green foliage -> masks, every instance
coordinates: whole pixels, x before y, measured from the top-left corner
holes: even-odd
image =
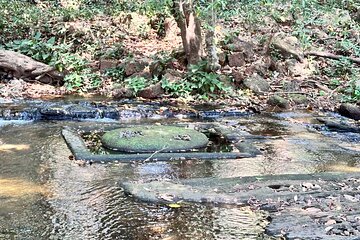
[[[352,78],[348,83],[346,87],[347,88],[342,89],[343,93],[345,94],[344,97],[344,101],[351,102],[356,102],[360,100],[360,83],[358,78]]]
[[[125,82],[129,88],[130,89],[135,93],[135,95],[141,90],[145,88],[147,85],[147,81],[144,77],[140,77],[136,76],[137,77],[133,77],[125,79]]]
[[[356,73],[356,71],[352,62],[351,62],[345,58],[344,58],[340,60],[334,60],[330,61],[330,64],[324,69],[324,73],[328,76],[333,77],[339,77],[347,80],[349,77],[350,76]]]
[[[173,0],[160,0],[162,1],[156,0],[144,0],[139,8],[139,13],[147,16],[150,17],[156,16],[157,14],[161,14],[165,16],[169,16],[171,15],[170,11],[170,7],[172,4]]]
[[[118,66],[118,67],[106,69],[105,74],[105,76],[109,77],[115,82],[122,82],[124,79],[124,73],[125,71],[123,67]]]
[[[17,40],[5,44],[5,49],[10,49],[21,53],[31,57],[36,60],[44,63],[49,64],[55,62],[58,57],[58,52],[66,49],[62,46],[55,45],[55,38],[53,37],[46,41],[40,37],[41,35],[38,31],[31,39],[27,39]]]
[[[225,94],[230,91],[230,87],[226,87],[223,82],[218,78],[221,76],[215,73],[206,71],[207,66],[207,62],[201,62],[197,65],[191,65],[189,71],[185,77],[182,81],[172,83],[165,79],[162,80],[162,87],[168,92],[176,96],[187,96],[196,94],[200,97],[206,99],[210,97],[215,97],[216,94]]]
[[[100,51],[96,56],[98,58],[103,57],[101,58],[112,59],[120,59],[124,56],[125,52],[126,52],[124,47],[122,43],[115,43],[111,48],[104,51]]]
[[[72,73],[66,75],[64,79],[66,88],[71,91],[84,92],[95,89],[101,85],[102,81],[100,75],[91,71],[92,70],[88,68],[84,69],[84,70],[76,72],[77,71],[71,72]]]
[[[323,70],[323,74],[327,75],[327,76],[331,77],[330,87],[334,89],[338,87],[338,91],[344,93],[344,100],[352,102],[352,101],[356,101],[360,100],[360,83],[359,79],[360,73],[360,68],[359,68],[351,62],[345,58],[340,60],[334,60],[330,61],[328,66]]]
[[[335,47],[341,54],[348,55],[354,54],[355,56],[360,57],[360,46],[352,41],[348,39],[343,39],[343,40],[337,43]]]
[[[165,91],[169,93],[173,96],[178,97],[185,97],[191,95],[195,87],[195,85],[190,82],[187,81],[171,82],[167,79],[162,79],[162,87]]]
[[[169,65],[174,59],[173,55],[166,52],[160,52],[153,56],[152,57],[152,63],[150,68],[152,68],[152,73],[157,77],[161,75],[166,69]]]
[[[64,79],[66,88],[71,91],[75,91],[84,92],[97,87],[101,85],[101,80],[99,74],[93,73],[88,66],[88,61],[76,54],[72,54],[68,52],[69,46],[62,44],[56,44],[56,40],[54,36],[47,40],[41,37],[41,33],[37,33],[30,39],[16,40],[5,44],[5,49],[16,51],[28,56],[36,60],[55,67],[58,71],[67,73]]]

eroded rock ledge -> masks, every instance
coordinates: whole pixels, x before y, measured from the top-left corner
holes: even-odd
[[[202,203],[248,205],[255,209],[261,209],[269,212],[271,217],[271,223],[266,229],[267,234],[288,239],[356,239],[360,234],[360,209],[359,205],[360,197],[360,173],[319,173],[317,174],[300,174],[269,176],[241,177],[224,179],[214,178],[208,178],[174,181],[126,182],[121,184],[125,192],[141,200],[150,202],[163,203],[195,202]]]

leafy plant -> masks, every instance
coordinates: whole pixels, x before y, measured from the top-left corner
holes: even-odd
[[[153,56],[152,57],[152,63],[150,67],[150,68],[152,72],[156,77],[160,76],[169,65],[174,59],[174,57],[166,52],[160,52]]]
[[[145,88],[147,85],[147,81],[144,77],[140,77],[136,76],[137,77],[133,77],[125,79],[125,82],[129,88],[130,89],[135,93],[135,95],[141,90]]]
[[[91,69],[87,68],[80,72],[76,72],[76,71],[66,75],[64,79],[65,85],[66,88],[71,91],[83,92],[87,92],[89,90],[94,89],[100,86],[102,82],[100,75],[96,73],[91,72]]]
[[[31,57],[34,59],[44,63],[49,64],[56,62],[58,57],[60,53],[65,51],[67,47],[63,45],[55,45],[56,41],[55,36],[47,40],[41,38],[41,33],[37,32],[31,39],[27,39],[17,40],[5,44],[5,48],[13,50],[21,53]]]
[[[197,65],[191,65],[189,71],[183,80],[178,82],[170,82],[166,79],[162,79],[162,87],[168,92],[176,96],[184,96],[193,95],[197,94],[199,97],[207,99],[207,98],[216,96],[214,94],[225,94],[230,91],[230,87],[226,87],[220,79],[218,74],[211,72],[206,71],[207,66],[207,62],[204,61]]]
[[[108,59],[119,59],[124,56],[125,52],[125,51],[124,47],[122,43],[115,43],[111,48],[106,50],[107,51],[101,51],[98,55],[97,53],[97,57],[102,57]]]
[[[353,64],[348,60],[345,58],[338,60],[331,60],[329,66],[324,69],[324,73],[329,76],[332,77],[339,77],[344,79],[348,79],[350,75],[354,74],[355,69],[353,68]]]
[[[179,97],[186,97],[190,95],[193,91],[195,87],[193,84],[187,81],[171,82],[167,79],[163,78],[161,83],[164,90],[174,96]]]
[[[107,69],[106,70],[104,75],[108,77],[112,78],[113,81],[118,82],[123,81],[124,79],[124,73],[125,71],[123,67],[118,66],[118,67],[111,68]]]

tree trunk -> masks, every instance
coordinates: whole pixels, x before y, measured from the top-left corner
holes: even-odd
[[[202,43],[201,30],[201,24],[200,19],[196,15],[193,8],[191,0],[180,0],[174,1],[173,10],[173,14],[176,21],[181,31],[181,35],[182,41],[188,64],[197,64],[201,59],[201,53],[202,49],[201,47]]]
[[[210,13],[208,13],[207,20],[207,29],[205,42],[206,44],[206,50],[208,62],[209,70],[214,71],[218,71],[221,67],[219,63],[219,60],[216,47],[215,31],[216,21],[216,11],[213,7]]]

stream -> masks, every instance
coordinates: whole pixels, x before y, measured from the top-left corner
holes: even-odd
[[[124,193],[120,183],[133,180],[174,180],[210,177],[227,178],[231,177],[330,172],[360,172],[359,151],[360,133],[340,133],[323,130],[312,112],[269,113],[258,115],[225,116],[215,119],[201,119],[202,122],[215,121],[227,126],[235,126],[254,135],[267,137],[253,142],[254,146],[261,151],[261,155],[250,158],[219,160],[193,160],[166,162],[93,164],[84,166],[80,166],[69,158],[72,154],[62,136],[61,131],[64,126],[76,127],[101,125],[107,122],[117,122],[123,124],[164,124],[176,122],[184,122],[188,123],[201,121],[197,118],[169,118],[163,117],[118,119],[110,118],[80,119],[42,119],[37,112],[41,110],[32,110],[33,115],[27,118],[20,114],[0,120],[0,239],[166,239],[272,239],[265,233],[269,222],[267,212],[242,206],[189,203],[178,208],[160,204],[142,202]],[[18,104],[4,104],[3,113],[13,111]],[[25,108],[28,113],[28,107],[21,106],[16,111],[21,113]],[[41,105],[41,103],[33,103],[32,107]]]

